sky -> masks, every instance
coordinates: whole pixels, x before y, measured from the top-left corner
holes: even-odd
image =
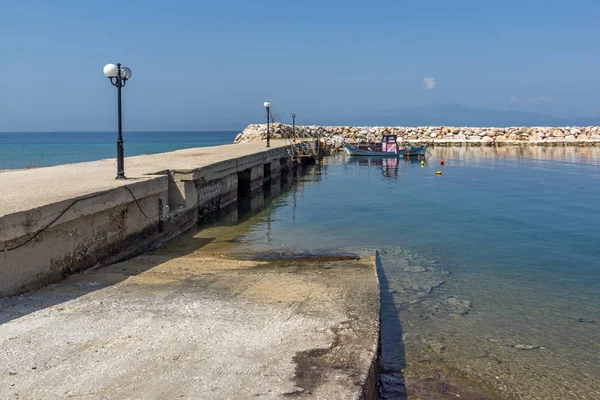
[[[497,1],[305,0],[301,1],[225,0],[167,1],[0,0],[0,131],[110,131],[116,128],[116,90],[102,74],[104,64],[120,62],[134,72],[123,92],[123,130],[175,130],[242,129],[246,124],[264,122],[263,102],[268,99],[283,122],[291,122],[291,113],[297,113],[297,124],[325,123],[349,116],[374,115],[383,110],[440,104],[457,104],[479,108],[538,112],[565,118],[600,115],[600,1],[577,0],[565,1],[543,0]]]

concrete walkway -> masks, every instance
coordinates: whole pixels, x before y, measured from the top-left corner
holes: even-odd
[[[225,235],[211,228],[182,237],[155,251],[124,262],[74,275],[59,283],[29,294],[0,300],[0,399],[250,399],[308,398],[325,399],[354,399],[362,397],[364,385],[375,387],[374,369],[379,331],[379,291],[372,258],[356,259],[341,257],[259,260],[250,255],[236,254],[226,250],[233,233]]]
[[[115,180],[116,172],[116,159],[111,159],[25,170],[7,171],[0,173],[0,216],[11,214],[111,189],[154,178],[152,176],[168,170],[185,172],[219,162],[235,159],[267,150],[263,141],[249,143],[200,148],[195,148],[157,154],[129,157],[125,158],[125,175],[130,179],[124,180]],[[289,142],[282,140],[274,140],[271,145],[272,149],[287,146]]]

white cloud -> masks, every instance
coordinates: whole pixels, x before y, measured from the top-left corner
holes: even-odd
[[[436,83],[434,77],[426,77],[424,78],[423,79],[424,87],[426,90],[430,90],[435,88],[436,87]]]
[[[520,100],[519,96],[516,96],[514,95],[510,97],[509,100],[512,103],[516,103],[520,101]]]

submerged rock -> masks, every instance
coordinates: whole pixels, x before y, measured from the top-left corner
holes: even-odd
[[[448,312],[463,315],[467,315],[470,311],[472,307],[471,302],[467,300],[461,300],[455,297],[451,297],[446,300],[446,303],[449,307]]]
[[[519,344],[512,346],[516,349],[521,350],[528,350],[541,349],[541,347],[537,345],[526,345]]]
[[[431,351],[437,353],[441,353],[445,351],[446,347],[440,342],[436,340],[432,339],[424,339],[423,342],[429,349]]]
[[[576,318],[576,321],[580,323],[588,323],[592,324],[596,323],[596,320],[594,319],[583,317],[580,317]]]
[[[415,273],[424,272],[425,270],[426,269],[420,266],[410,266],[412,267],[407,267],[402,271],[407,272],[411,272]]]

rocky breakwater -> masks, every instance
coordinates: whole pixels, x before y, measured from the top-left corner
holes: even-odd
[[[578,127],[507,127],[503,128],[430,126],[414,127],[388,126],[362,127],[352,126],[295,126],[296,137],[309,137],[318,138],[331,150],[341,149],[343,143],[356,144],[378,143],[384,133],[398,133],[398,141],[412,144],[423,143],[428,143],[436,145],[565,145],[600,146],[600,126]],[[238,134],[234,143],[262,140],[266,139],[267,128],[266,124],[251,124]],[[275,123],[270,125],[270,134],[272,139],[293,138],[293,126],[279,123]]]

